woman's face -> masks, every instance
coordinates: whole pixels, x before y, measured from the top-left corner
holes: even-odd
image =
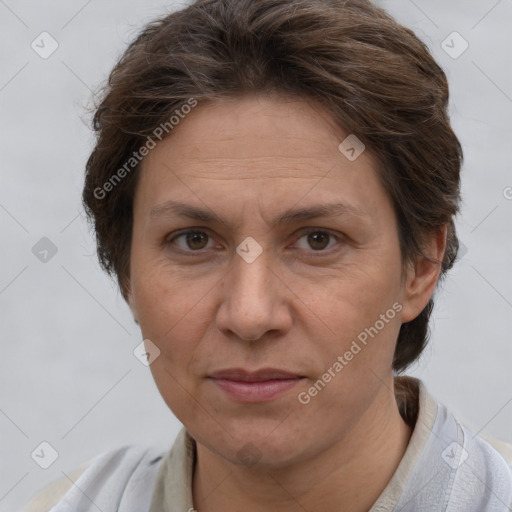
[[[361,147],[350,148],[350,140],[339,150],[340,143],[349,135],[336,127],[323,109],[302,101],[247,96],[197,106],[145,158],[135,196],[129,303],[145,337],[161,351],[150,367],[163,399],[197,442],[231,462],[259,463],[277,467],[314,456],[349,434],[356,426],[362,430],[389,405],[393,352],[401,323],[416,317],[429,298],[410,300],[401,278],[402,269],[396,221],[392,205],[378,179],[374,161],[367,150],[354,159]]]

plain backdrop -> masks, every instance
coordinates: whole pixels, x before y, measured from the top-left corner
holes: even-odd
[[[93,144],[86,105],[130,40],[148,20],[185,4],[161,0],[0,0],[0,115],[1,143],[0,232],[0,324],[1,328],[0,387],[0,511],[11,512],[24,505],[35,491],[101,452],[135,442],[169,449],[181,425],[160,397],[149,371],[132,353],[142,337],[114,283],[100,269],[96,259],[94,239],[85,221],[80,202],[84,165]],[[512,442],[512,271],[512,175],[511,171],[512,61],[512,2],[508,0],[390,0],[377,2],[426,42],[448,76],[451,88],[451,118],[466,153],[462,176],[464,204],[457,226],[463,246],[462,256],[439,292],[433,318],[431,341],[420,362],[407,373],[422,378],[430,391],[473,431]],[[52,451],[41,442],[48,442],[59,455],[48,469],[41,468],[30,454]],[[53,42],[41,33],[47,31],[59,46],[46,60],[30,46],[44,37],[47,52]],[[40,247],[49,251],[46,262],[41,260]]]

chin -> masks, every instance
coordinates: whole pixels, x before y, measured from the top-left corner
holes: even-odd
[[[205,430],[201,428],[189,431],[196,441],[208,449],[232,463],[241,466],[279,469],[306,458],[306,451],[315,451],[307,445],[310,440],[307,432],[313,432],[313,428],[305,428],[303,433],[298,432],[296,427],[291,431],[283,425],[281,431],[278,423],[274,420],[259,421],[255,419],[236,424],[219,422],[226,425],[226,429],[213,433],[211,429]],[[282,419],[278,421],[284,423]]]

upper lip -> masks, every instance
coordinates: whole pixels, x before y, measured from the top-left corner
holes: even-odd
[[[300,378],[301,376],[297,374],[283,370],[272,368],[265,368],[254,371],[250,371],[239,368],[220,370],[215,372],[210,375],[211,378],[250,382],[259,382],[280,379],[289,379]]]

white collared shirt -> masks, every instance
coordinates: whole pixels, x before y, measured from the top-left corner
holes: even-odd
[[[431,397],[421,381],[408,377],[399,377],[411,390],[407,398],[409,409],[419,411],[409,444],[395,473],[369,512],[510,512],[512,508],[512,446],[498,441],[495,445],[500,452],[460,424],[446,408]],[[54,484],[52,489],[44,490],[31,501],[23,512],[95,512],[99,509],[103,512],[186,512],[194,510],[192,495],[192,481],[195,458],[195,442],[183,427],[169,451],[133,445],[125,446],[100,455],[91,461],[80,473],[73,486],[68,479],[64,487]]]

